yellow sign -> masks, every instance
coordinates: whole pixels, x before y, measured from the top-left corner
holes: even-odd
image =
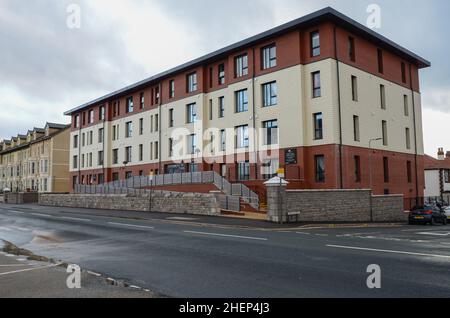
[[[284,175],[285,173],[285,169],[281,168],[277,170],[277,174],[281,174]]]

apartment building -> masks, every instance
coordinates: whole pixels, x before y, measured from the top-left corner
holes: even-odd
[[[243,182],[252,187],[259,187],[280,168],[284,168],[291,187],[302,189],[349,189],[372,188],[376,194],[403,194],[407,197],[423,196],[424,183],[421,97],[419,83],[419,70],[430,66],[429,62],[331,8],[326,8],[217,51],[77,107],[64,113],[72,118],[70,157],[71,183],[96,184],[140,175],[213,170],[233,182]]]
[[[69,147],[70,125],[64,125],[51,123],[47,123],[44,129],[38,128],[28,131],[26,135],[19,135],[8,140],[0,141],[0,189],[8,188],[12,191],[63,192],[68,192],[70,187],[69,156]]]

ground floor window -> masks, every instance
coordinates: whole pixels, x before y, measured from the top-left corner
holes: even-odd
[[[239,181],[249,180],[250,178],[250,165],[249,161],[244,161],[246,162],[242,162],[238,163],[237,168],[237,177]]]
[[[113,173],[112,176],[112,180],[114,181],[118,181],[119,179],[119,173],[115,172],[117,173]]]
[[[279,168],[279,160],[277,159],[270,159],[272,160],[268,160],[262,164],[261,171],[262,169],[261,175],[262,173],[263,179],[267,180],[277,176],[277,172]]]
[[[317,183],[324,183],[325,181],[325,157],[322,155],[319,155],[315,156],[315,178]]]

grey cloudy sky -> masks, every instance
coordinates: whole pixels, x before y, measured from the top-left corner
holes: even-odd
[[[338,0],[334,1],[316,0],[226,0],[126,0],[34,0],[30,1],[0,0],[0,139],[21,133],[35,126],[43,126],[46,121],[69,122],[62,112],[97,97],[204,54],[327,6],[331,6],[364,24],[367,18],[366,7],[373,3],[379,4],[382,10],[382,28],[377,31],[418,54],[432,61],[433,67],[421,72],[426,153],[434,155],[439,145],[450,150],[450,66],[447,54],[449,48],[448,35],[450,23],[446,16],[450,10],[450,2],[446,0],[378,0]],[[66,25],[68,5],[74,3],[81,6],[81,29],[69,29]]]

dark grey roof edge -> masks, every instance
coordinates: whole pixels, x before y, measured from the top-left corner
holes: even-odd
[[[115,91],[65,112],[64,115],[70,115],[78,111],[93,105],[104,102],[115,96],[123,94],[129,91],[148,84],[154,81],[159,80],[168,76],[196,66],[209,60],[219,57],[224,54],[265,39],[265,38],[273,36],[279,33],[284,32],[309,22],[313,22],[317,19],[328,17],[336,19],[346,23],[347,25],[366,33],[374,39],[379,41],[402,54],[417,62],[423,67],[427,67],[432,66],[430,62],[414,53],[390,40],[385,37],[354,20],[336,10],[331,7],[327,7],[320,10],[281,25],[264,32],[248,38],[188,62],[138,82]]]

